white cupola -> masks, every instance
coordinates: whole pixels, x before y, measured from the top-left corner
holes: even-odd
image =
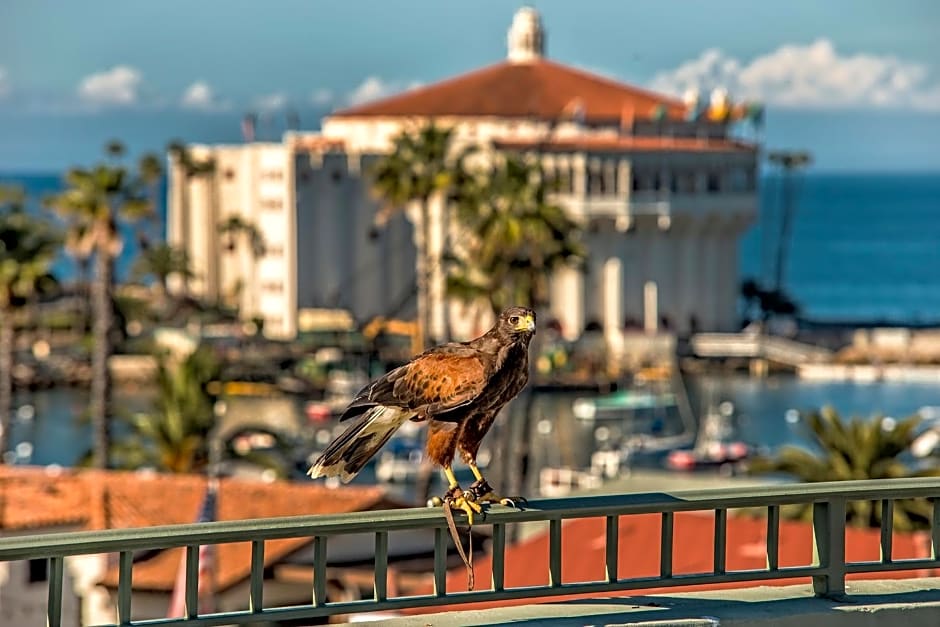
[[[540,59],[544,53],[545,34],[539,13],[532,7],[522,7],[515,14],[510,28],[508,32],[508,61],[515,63],[526,63]]]

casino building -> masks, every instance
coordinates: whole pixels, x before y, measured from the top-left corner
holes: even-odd
[[[519,9],[509,30],[507,58],[495,64],[374,102],[339,110],[323,119],[321,132],[287,132],[280,142],[189,146],[194,159],[214,159],[212,171],[189,175],[172,158],[168,210],[168,239],[188,251],[197,276],[189,288],[197,294],[238,302],[244,317],[263,316],[267,336],[292,339],[298,331],[299,312],[308,308],[346,308],[362,323],[377,315],[414,316],[416,210],[393,220],[378,238],[369,233],[379,202],[370,191],[369,169],[402,130],[427,119],[454,129],[455,143],[479,145],[483,159],[506,150],[534,155],[566,184],[556,198],[584,227],[588,258],[584,269],[561,269],[551,279],[551,310],[568,338],[576,337],[590,321],[600,323],[610,341],[616,343],[626,326],[635,324],[651,330],[665,324],[674,332],[734,330],[736,323],[739,239],[757,215],[757,145],[734,139],[729,116],[704,113],[698,106],[603,77],[548,59],[542,20],[532,8]],[[462,305],[446,301],[443,274],[437,272],[430,288],[433,337],[443,337],[447,315],[457,336],[472,335],[481,320]],[[265,250],[256,256],[241,238],[219,232],[218,225],[234,217],[256,226],[264,238]],[[444,207],[433,206],[430,251],[439,255],[443,239]],[[718,93],[710,106],[727,107]]]

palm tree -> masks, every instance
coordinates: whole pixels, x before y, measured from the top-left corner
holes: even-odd
[[[156,380],[157,393],[152,411],[135,415],[129,421],[132,433],[112,446],[112,455],[118,467],[131,469],[147,466],[166,472],[182,473],[195,472],[205,469],[208,463],[208,438],[214,424],[214,404],[216,399],[210,392],[210,383],[218,379],[220,364],[208,349],[199,348],[180,361],[176,361],[165,355],[159,355]]]
[[[578,263],[586,254],[579,240],[579,228],[566,214],[563,208],[549,201],[551,187],[539,165],[515,156],[507,156],[496,168],[478,178],[457,204],[458,221],[472,235],[456,248],[450,259],[452,267],[448,280],[448,293],[468,302],[486,299],[495,314],[511,304],[527,305],[537,309],[548,304],[548,282],[552,271],[564,265]]]
[[[159,186],[164,174],[164,168],[158,156],[152,153],[146,153],[139,159],[137,167],[141,181],[145,187],[151,202],[155,208],[158,204]],[[142,248],[146,247],[154,236],[151,230],[141,228],[137,234]],[[153,220],[149,227],[159,230],[163,222],[155,211],[152,215]]]
[[[89,331],[90,317],[89,307],[90,285],[90,268],[93,252],[90,245],[92,239],[86,235],[86,228],[85,224],[73,223],[65,233],[64,247],[65,253],[74,259],[77,269],[74,294],[77,299],[77,305],[74,312],[76,317],[74,331],[82,336]]]
[[[185,242],[189,241],[188,229],[187,225],[189,220],[190,210],[190,180],[194,178],[209,177],[216,172],[216,164],[214,159],[210,158],[200,160],[195,158],[184,143],[178,140],[174,140],[168,145],[167,150],[171,157],[180,167],[181,180],[179,186],[182,191],[181,198],[180,214],[184,226],[180,241]],[[211,188],[212,196],[210,200],[214,210],[216,201],[214,183]],[[188,292],[189,285],[188,281],[189,277],[184,277],[183,288],[184,293]],[[149,172],[149,165],[141,161],[141,167],[147,166]]]
[[[453,198],[462,178],[462,164],[469,151],[455,151],[452,145],[453,129],[438,127],[433,121],[416,129],[404,131],[393,139],[393,151],[378,161],[373,168],[373,191],[384,203],[375,218],[375,229],[382,228],[395,213],[405,212],[410,204],[416,203],[419,210],[420,230],[415,231],[415,243],[418,254],[417,278],[419,342],[422,350],[428,346],[431,316],[430,288],[435,271],[439,266],[437,260],[431,259],[429,244],[431,237],[431,202],[439,197],[446,206]]]
[[[27,214],[23,208],[23,194],[21,189],[0,186],[0,461],[8,448],[11,428],[10,422],[12,402],[12,377],[15,324],[17,311],[29,302],[35,295],[55,283],[48,271],[58,250],[59,240],[47,221],[37,219]]]
[[[225,247],[228,252],[234,252],[238,246],[238,238],[243,236],[247,241],[253,257],[257,258],[263,256],[266,251],[266,245],[262,234],[258,228],[253,224],[237,216],[233,216],[218,225],[218,231],[224,238],[224,243]]]
[[[107,145],[107,154],[113,158],[113,163],[101,163],[89,168],[74,168],[66,174],[67,188],[47,201],[67,221],[70,238],[78,248],[89,251],[93,257],[95,270],[92,291],[93,330],[92,379],[89,411],[94,433],[93,465],[98,468],[107,468],[110,443],[110,428],[108,417],[111,381],[107,362],[113,351],[112,333],[114,324],[113,302],[114,262],[123,246],[120,228],[122,223],[139,219],[152,213],[153,205],[146,193],[145,184],[139,172],[128,169],[118,160],[123,151],[117,141]]]
[[[132,432],[112,446],[112,454],[118,467],[129,469],[148,467],[164,472],[185,473],[208,471],[215,460],[210,450],[213,438],[220,437],[221,457],[239,460],[265,470],[272,469],[279,478],[287,478],[293,466],[293,442],[283,435],[260,426],[245,426],[223,435],[219,433],[215,409],[218,399],[212,387],[218,383],[222,365],[208,349],[200,347],[182,359],[174,359],[165,354],[157,355],[156,395],[151,411],[137,414],[126,419]],[[264,450],[243,447],[244,442],[259,435],[270,445]]]
[[[222,237],[224,249],[228,253],[234,253],[239,247],[241,242],[246,242],[252,257],[255,261],[266,254],[266,244],[262,233],[254,224],[237,216],[232,216],[217,226],[219,233]],[[236,282],[236,287],[234,297],[237,306],[238,294],[244,284],[245,277],[240,277]]]
[[[538,163],[509,155],[501,159],[490,171],[481,173],[464,188],[462,197],[456,199],[457,219],[469,236],[452,248],[450,272],[448,278],[448,293],[467,302],[487,301],[495,316],[509,305],[527,305],[537,310],[545,307],[549,302],[548,282],[552,272],[563,265],[579,263],[585,253],[579,241],[579,228],[566,214],[563,208],[548,199],[553,188]],[[506,449],[501,456],[506,463],[503,479],[508,494],[519,493],[524,476],[533,406],[527,403],[519,430],[510,429],[508,436],[503,438]],[[520,461],[510,470],[508,463],[512,459]],[[536,345],[533,350],[537,355],[540,349]]]
[[[940,476],[940,467],[934,465],[915,467],[910,460],[910,448],[917,438],[921,418],[917,415],[899,420],[888,418],[869,420],[858,418],[844,421],[832,407],[826,407],[818,412],[812,412],[802,416],[800,421],[808,431],[811,449],[790,445],[782,447],[773,458],[759,458],[752,463],[751,472],[759,474],[781,473],[805,482],[875,479],[889,479],[914,476]],[[894,512],[895,529],[904,530],[930,525],[931,505],[923,500],[896,501]],[[872,501],[851,501],[846,504],[848,522],[853,525],[876,527],[880,525],[881,510]],[[812,505],[793,505],[781,509],[784,514],[794,518],[812,519]]]
[[[141,254],[134,263],[133,274],[138,277],[153,276],[160,288],[161,297],[165,299],[169,296],[169,278],[175,275],[185,279],[192,278],[193,274],[186,251],[175,247],[165,242],[151,244],[145,240],[141,240]]]

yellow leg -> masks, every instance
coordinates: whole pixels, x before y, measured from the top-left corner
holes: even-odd
[[[459,487],[458,482],[451,468],[449,467],[444,467],[443,471],[444,471],[445,476],[448,480],[449,488]]]
[[[521,497],[504,497],[495,493],[480,471],[475,462],[468,462],[470,468],[477,480],[468,490],[476,497],[476,501],[483,502],[494,502],[513,507],[519,507],[525,503],[525,499]]]
[[[469,524],[473,526],[474,514],[482,513],[482,506],[474,500],[472,493],[466,493],[461,490],[454,474],[450,467],[444,467],[444,473],[449,485],[448,495],[445,497],[443,505],[452,509],[464,511],[467,515]]]

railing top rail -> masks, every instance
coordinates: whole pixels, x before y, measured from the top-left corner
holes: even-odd
[[[239,542],[306,536],[321,536],[444,527],[447,522],[440,508],[395,509],[346,514],[287,517],[124,529],[46,534],[0,538],[0,561],[181,546],[189,544]],[[488,511],[483,523],[513,523],[568,518],[739,508],[839,500],[873,500],[924,497],[940,497],[940,478],[913,478],[887,480],[790,484],[687,491],[599,495],[530,501],[523,511],[497,505]]]

